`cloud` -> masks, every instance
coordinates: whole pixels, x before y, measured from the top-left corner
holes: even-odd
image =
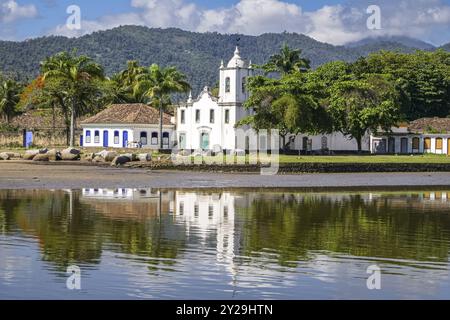
[[[33,18],[37,16],[38,12],[34,5],[26,5],[20,6],[16,1],[12,0],[0,0],[0,23],[3,24],[11,23],[17,20],[25,18]]]
[[[368,30],[366,22],[369,15],[366,11],[369,5],[374,4],[368,0],[356,0],[345,5],[327,5],[315,11],[304,11],[299,5],[280,0],[241,0],[233,5],[212,9],[207,9],[200,7],[191,0],[130,0],[134,12],[115,15],[105,16],[95,21],[82,21],[82,30],[70,30],[64,25],[58,26],[49,33],[71,36],[77,36],[122,25],[134,24],[165,28],[170,27],[178,27],[182,29],[201,32],[210,31],[216,31],[222,33],[240,33],[254,35],[270,32],[280,32],[284,31],[302,33],[310,36],[320,41],[336,44],[344,44],[373,36],[405,36],[423,38],[431,37],[437,42],[448,42],[450,35],[450,7],[441,0],[377,0],[376,4],[381,8],[382,30]],[[448,30],[437,34],[435,30],[444,30]]]
[[[17,31],[16,21],[23,19],[36,18],[38,15],[38,11],[34,5],[18,5],[17,1],[11,0],[0,0],[0,39],[9,40],[15,40],[15,36]]]

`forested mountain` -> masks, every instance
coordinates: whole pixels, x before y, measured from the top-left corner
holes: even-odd
[[[441,48],[450,52],[450,43],[447,44],[442,46]]]
[[[360,57],[382,49],[410,52],[419,49],[434,49],[425,43],[410,39],[409,40],[393,38],[381,41],[370,40],[361,42],[350,46],[335,46],[317,41],[304,35],[292,33],[268,34],[257,36],[235,35],[226,35],[215,33],[195,33],[172,28],[168,29],[154,29],[138,26],[125,26],[98,32],[78,38],[70,38],[55,36],[45,37],[18,42],[0,41],[0,71],[15,74],[21,79],[28,80],[36,76],[39,69],[39,62],[46,57],[61,51],[77,49],[77,53],[88,55],[104,66],[108,75],[125,68],[127,60],[138,60],[141,65],[148,65],[154,63],[177,66],[182,72],[187,74],[196,95],[204,85],[214,86],[218,79],[218,68],[222,59],[226,62],[231,58],[235,46],[238,42],[241,49],[241,55],[257,64],[263,63],[286,42],[290,47],[302,49],[306,57],[310,59],[314,67],[333,60],[353,61]]]
[[[399,48],[403,48],[411,50],[419,49],[424,50],[434,50],[435,48],[432,44],[416,39],[407,37],[397,36],[386,36],[384,37],[368,38],[346,45],[348,47],[352,47],[352,48],[365,46],[366,47],[372,46],[373,47],[379,47],[384,48],[388,47]]]

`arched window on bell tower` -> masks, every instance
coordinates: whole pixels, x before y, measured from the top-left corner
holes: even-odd
[[[245,94],[246,92],[246,85],[247,79],[248,78],[244,77],[242,79],[242,93]]]
[[[230,81],[231,83],[230,77],[226,77],[225,82],[225,92],[228,93],[230,92],[231,85]]]

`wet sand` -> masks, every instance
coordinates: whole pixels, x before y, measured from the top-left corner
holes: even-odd
[[[450,173],[356,173],[334,174],[305,174],[264,176],[257,174],[244,174],[160,171],[151,171],[144,169],[135,169],[89,166],[73,164],[62,164],[54,165],[23,162],[1,161],[0,166],[0,189],[65,189],[98,188],[199,188],[207,189],[220,188],[282,188],[317,189],[350,188],[355,190],[362,189],[377,189],[381,188],[398,189],[403,188],[413,189],[435,187],[450,188]]]

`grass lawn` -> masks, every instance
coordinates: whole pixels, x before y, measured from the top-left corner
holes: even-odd
[[[354,155],[322,156],[307,156],[285,155],[279,155],[279,161],[281,164],[298,163],[381,163],[379,164],[388,163],[450,163],[450,157],[445,155],[440,155],[429,154],[425,155]],[[221,158],[209,157],[195,157],[195,163],[201,163],[202,161],[211,163],[215,159],[219,159]],[[234,161],[241,160],[238,162],[243,163],[243,156],[236,157],[235,155]],[[245,158],[247,164],[249,161],[249,156],[247,155]],[[273,158],[268,158],[268,162],[273,162]],[[194,157],[191,157],[191,161],[194,161]]]
[[[427,155],[365,155],[357,156],[359,155],[339,156],[296,156],[280,155],[280,163],[450,163],[450,157],[445,155],[425,154]]]

